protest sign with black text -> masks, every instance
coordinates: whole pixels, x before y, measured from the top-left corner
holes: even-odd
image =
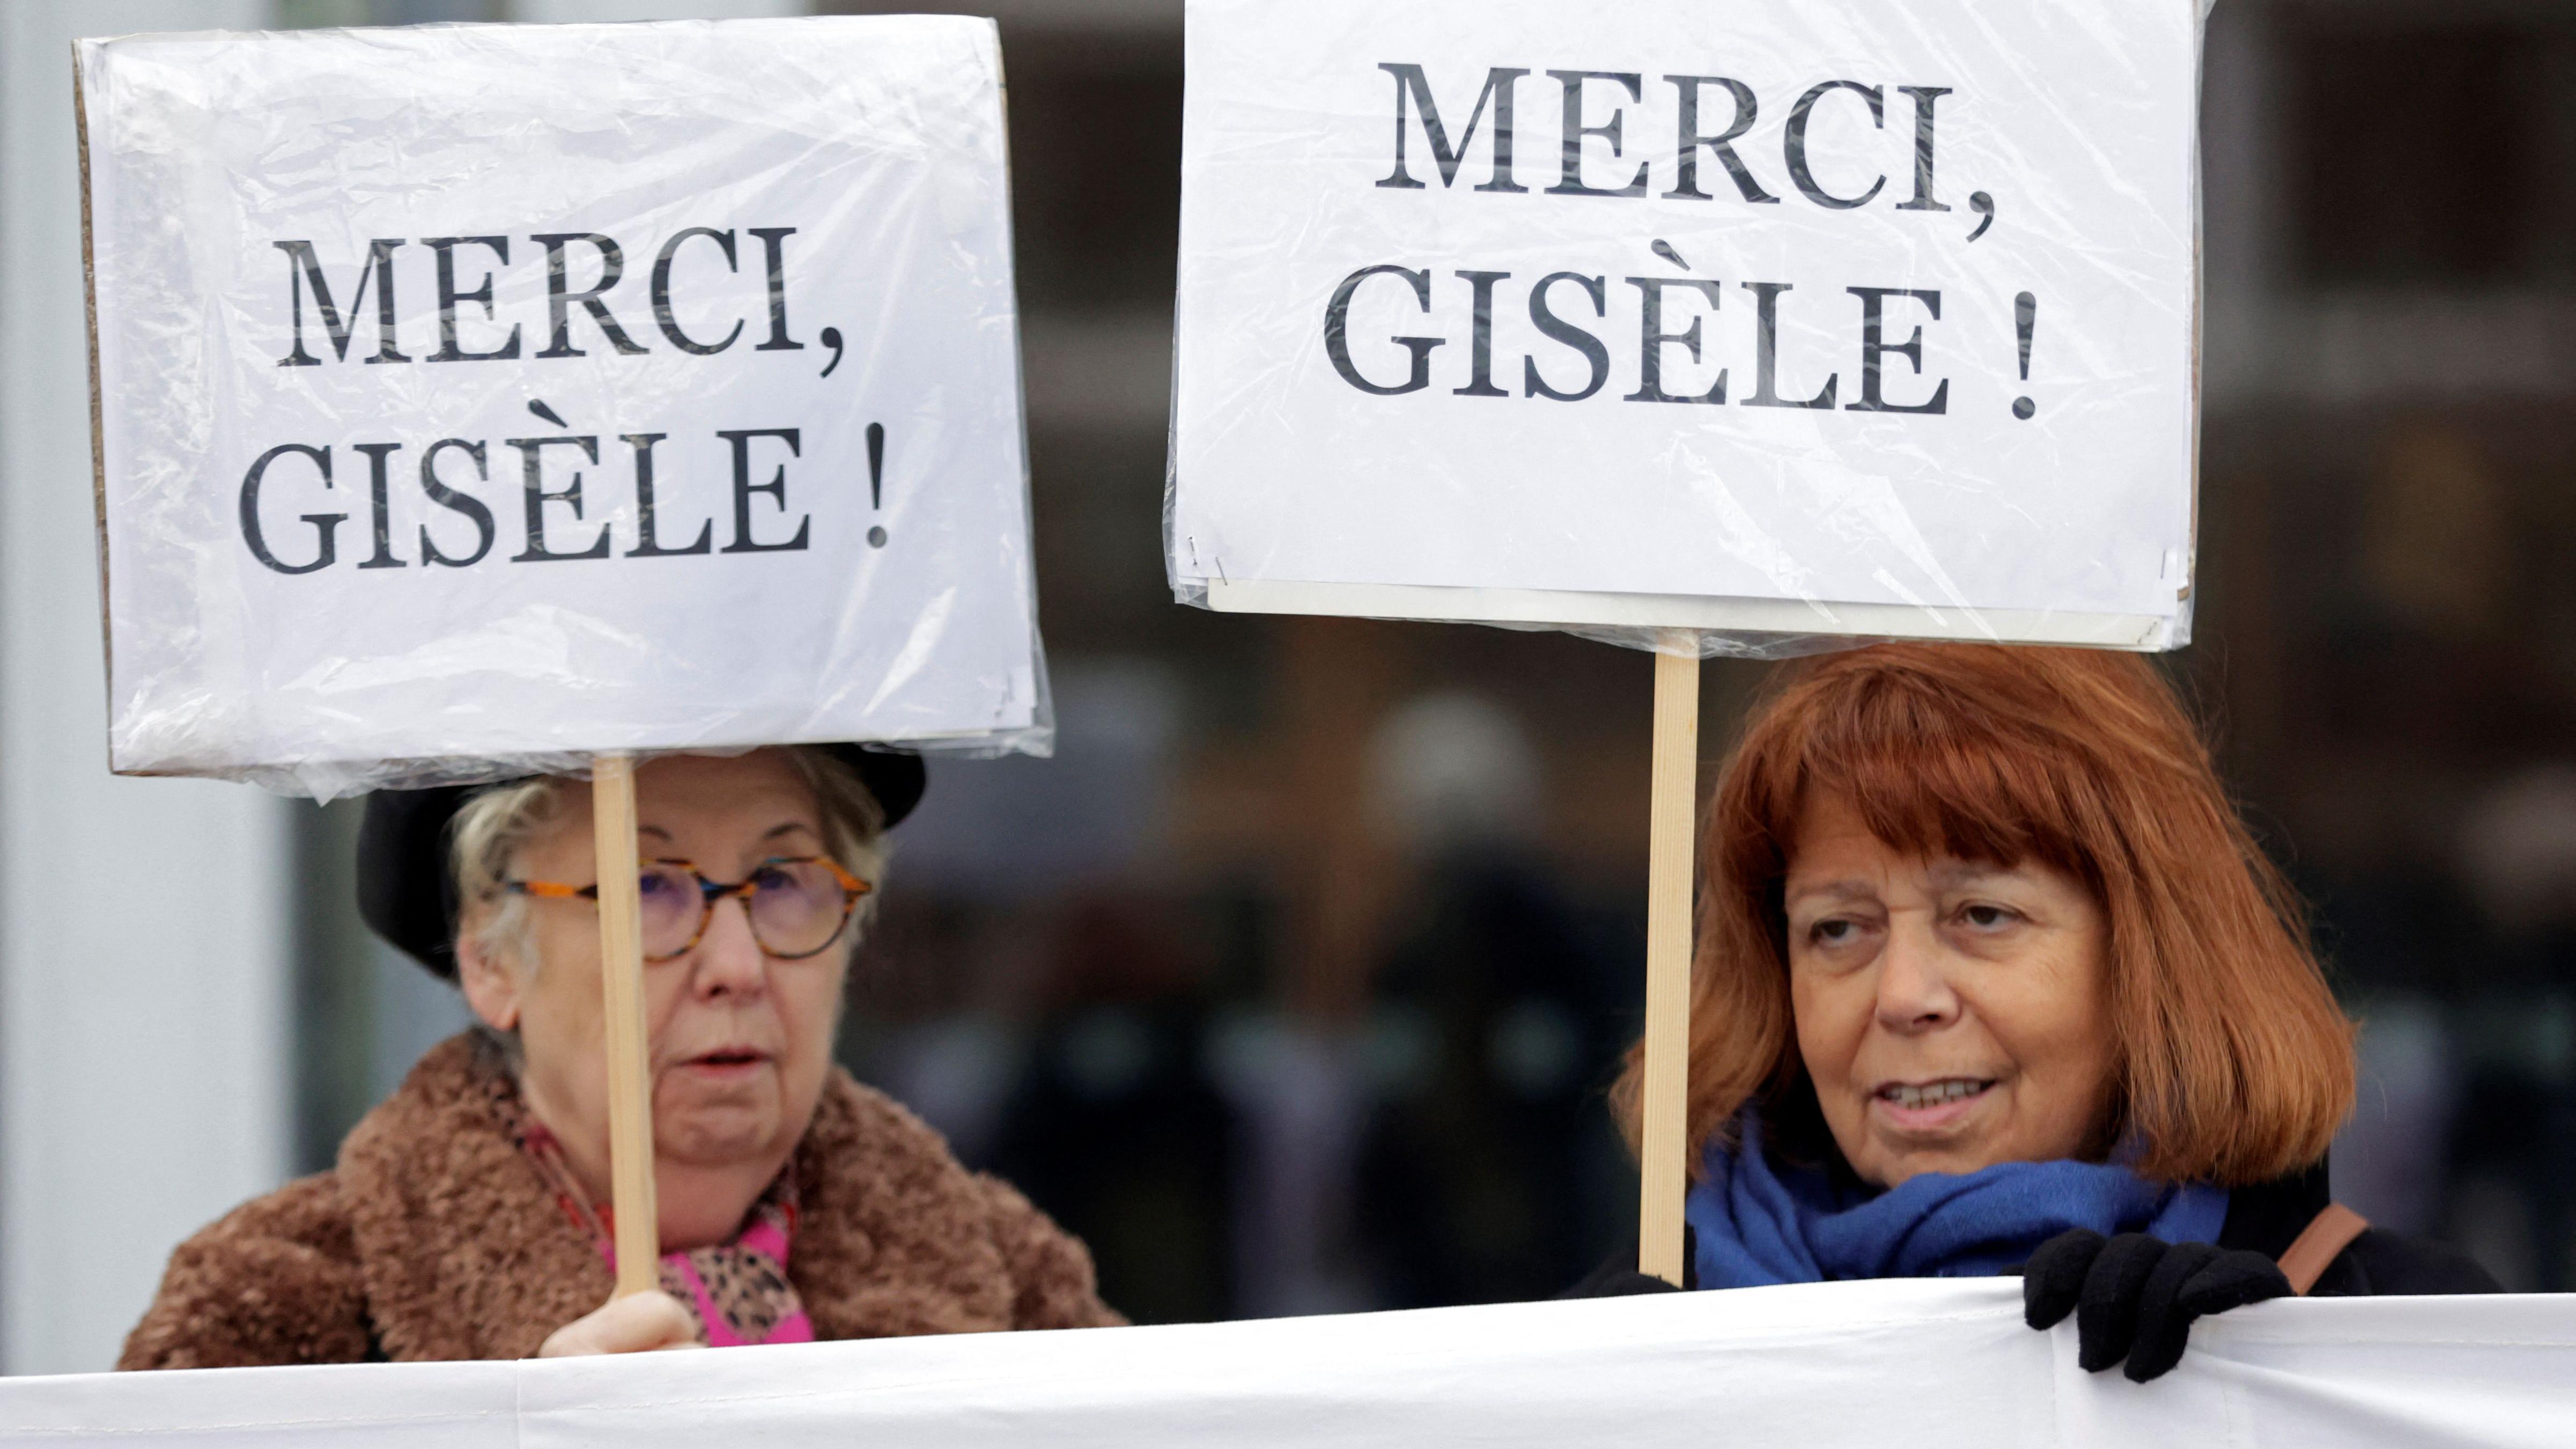
[[[1030,560],[998,47],[989,21],[908,18],[595,27],[478,27],[126,38],[79,47],[96,311],[101,506],[111,662],[111,755],[119,771],[234,775],[325,793],[371,784],[582,763],[591,752],[823,741],[1040,744],[1046,729]]]
[[[2199,0],[2066,4],[2053,0],[1757,0],[1716,9],[1672,0],[1616,5],[1192,1],[1169,571],[1177,591],[1212,607],[1623,627],[2049,640],[2161,649],[2188,638],[2196,404],[2195,130]]]

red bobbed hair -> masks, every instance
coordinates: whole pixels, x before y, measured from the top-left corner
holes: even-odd
[[[2009,865],[2036,858],[2087,883],[2107,915],[2110,1005],[2117,1057],[2108,1136],[2135,1142],[2137,1171],[2155,1180],[2247,1184],[2301,1169],[2320,1159],[2354,1099],[2353,1028],[2328,991],[2291,890],[2251,839],[2219,782],[2205,744],[2168,686],[2144,658],[2105,651],[1889,643],[1788,665],[1752,714],[1716,785],[1705,822],[1689,1046],[1688,1128],[1694,1148],[1727,1131],[1746,1102],[1784,1103],[1805,1077],[1792,1030],[1782,891],[1802,802],[1813,791],[1845,797],[1875,836],[1895,850]],[[1633,1050],[1612,1101],[1634,1135],[1640,1054]]]

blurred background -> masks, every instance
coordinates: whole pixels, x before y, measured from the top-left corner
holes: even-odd
[[[1108,1299],[1139,1320],[1169,1322],[1549,1295],[1632,1237],[1635,1185],[1600,1100],[1640,1000],[1650,661],[1555,635],[1316,618],[1215,616],[1171,603],[1160,558],[1183,73],[1180,0],[1005,0],[989,5],[822,5],[998,14],[1008,70],[1041,600],[1062,733],[1055,759],[936,763],[927,807],[902,830],[883,923],[862,954],[842,1055],[1091,1242]],[[2205,84],[2206,384],[2196,644],[2167,663],[2207,718],[2255,827],[2310,900],[2340,991],[2365,1024],[2363,1101],[2334,1158],[2338,1195],[2381,1224],[2449,1239],[2519,1290],[2576,1290],[2576,410],[2576,11],[2559,0],[2222,0],[2210,22]],[[0,1369],[33,1373],[104,1368],[176,1239],[248,1195],[330,1163],[339,1136],[463,1015],[450,993],[364,934],[350,904],[355,806],[279,802],[239,787],[105,775],[67,38],[150,29],[801,13],[802,4],[517,0],[11,0],[0,8]],[[1763,668],[1716,663],[1706,677],[1704,750],[1720,754]]]

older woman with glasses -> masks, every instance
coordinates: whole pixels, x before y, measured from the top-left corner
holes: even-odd
[[[849,961],[883,871],[883,833],[923,792],[918,758],[842,747],[796,747],[648,762],[637,774],[643,937],[663,1290],[606,1303],[612,1282],[606,1077],[589,790],[579,781],[547,777],[476,789],[383,792],[371,799],[360,843],[361,907],[371,926],[460,988],[481,1025],[430,1050],[395,1094],[349,1133],[334,1167],[238,1208],[176,1250],[157,1298],[127,1343],[121,1367],[148,1368],[512,1357],[1119,1323],[1097,1296],[1087,1252],[1006,1184],[965,1170],[923,1124],[831,1063]]]

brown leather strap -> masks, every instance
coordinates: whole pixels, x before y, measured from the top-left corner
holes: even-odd
[[[2336,1258],[2370,1225],[2365,1218],[2339,1203],[2329,1203],[2278,1258],[2279,1267],[2297,1295],[2306,1296]]]

